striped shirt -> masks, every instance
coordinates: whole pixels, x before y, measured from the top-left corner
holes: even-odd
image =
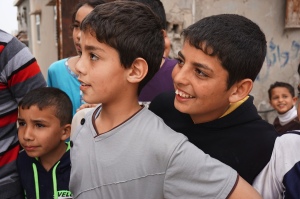
[[[16,188],[18,185],[18,175],[16,171],[16,159],[19,152],[19,146],[17,134],[17,128],[16,124],[18,113],[18,103],[28,91],[40,87],[46,86],[45,80],[35,59],[27,47],[16,38],[9,34],[1,30],[0,31],[0,194],[1,198],[11,197],[12,195],[16,194]]]

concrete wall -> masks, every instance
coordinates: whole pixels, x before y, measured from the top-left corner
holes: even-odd
[[[269,104],[267,92],[270,85],[276,81],[282,81],[290,83],[296,88],[299,82],[299,77],[297,73],[297,67],[300,61],[300,28],[294,28],[286,29],[285,26],[286,4],[286,0],[184,0],[162,0],[167,14],[167,19],[172,23],[182,24],[183,28],[200,19],[207,16],[224,13],[232,13],[242,15],[250,19],[258,24],[266,35],[268,48],[267,51],[267,55],[263,67],[254,84],[254,87],[251,93],[255,98],[254,102],[260,113],[263,118],[272,123],[275,116],[275,111],[267,111],[272,109]],[[177,44],[181,42],[181,39],[171,39]],[[174,36],[174,31],[169,31],[170,36]],[[174,18],[175,13],[177,13],[178,17]],[[176,46],[174,52],[180,47]],[[177,25],[172,27],[178,27]]]
[[[40,41],[37,41],[37,32],[35,14],[30,15],[31,25],[31,36],[32,48],[32,52],[36,58],[40,66],[45,79],[47,78],[47,70],[49,66],[52,62],[57,60],[57,52],[56,31],[55,27],[56,25],[54,19],[54,11],[53,6],[49,6],[45,5],[50,1],[48,0],[30,0],[30,11],[31,13],[38,10],[41,10],[40,23],[40,34],[41,36]]]

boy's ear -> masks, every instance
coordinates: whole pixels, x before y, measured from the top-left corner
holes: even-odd
[[[298,97],[296,96],[294,97],[293,98],[293,105],[296,105],[296,103],[298,99]]]
[[[273,104],[272,104],[271,100],[269,100],[269,104],[274,108]]]
[[[70,137],[71,129],[71,124],[68,124],[64,125],[64,126],[62,130],[61,140],[65,141],[66,140]]]
[[[136,58],[133,62],[129,71],[127,78],[128,81],[132,83],[138,83],[142,81],[147,74],[148,70],[148,65],[145,59],[141,58]]]
[[[167,34],[167,31],[166,30],[162,30],[163,35],[164,39],[165,46],[164,47],[164,52],[163,57],[168,57],[171,49],[171,42]]]
[[[230,103],[234,103],[239,101],[243,99],[247,96],[248,96],[251,91],[253,87],[253,81],[250,79],[244,79],[234,84],[231,89],[232,89],[232,92],[229,98]]]

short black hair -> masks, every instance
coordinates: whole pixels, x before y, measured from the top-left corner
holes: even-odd
[[[167,26],[166,15],[163,3],[159,0],[126,0],[129,1],[133,1],[142,3],[150,7],[155,14],[157,14],[157,15],[160,19],[164,30],[166,30]]]
[[[161,25],[159,17],[153,13],[153,11],[146,5],[138,2],[128,1],[114,1],[108,3],[102,4],[94,8],[94,10],[82,21],[81,28],[82,32],[88,32],[98,40],[99,42],[104,43],[113,48],[118,52],[121,64],[125,68],[130,68],[134,60],[139,57],[145,59],[148,65],[148,72],[145,77],[140,83],[138,89],[138,95],[146,83],[151,79],[159,69],[164,50],[164,40],[162,32],[163,27]]]
[[[287,89],[288,89],[288,90],[292,96],[293,97],[295,97],[295,92],[294,88],[291,84],[284,82],[280,82],[276,81],[275,83],[271,84],[269,89],[268,90],[269,99],[271,100],[272,94],[272,90],[275,88],[279,87],[283,87]]]
[[[227,89],[231,88],[233,84],[244,79],[249,78],[253,81],[255,80],[262,67],[266,54],[266,40],[265,35],[261,30],[257,24],[246,18],[246,17],[234,14],[220,14],[207,17],[204,18],[191,25],[182,32],[185,41],[188,41],[190,45],[201,50],[208,55],[217,57],[220,61],[224,69],[228,72]]]
[[[51,107],[55,108],[55,115],[60,121],[60,125],[62,126],[66,124],[71,124],[72,118],[72,103],[68,95],[63,91],[57,88],[51,87],[42,87],[29,91],[18,104],[19,108],[25,109],[29,109],[32,106],[37,106],[41,111],[42,109]]]

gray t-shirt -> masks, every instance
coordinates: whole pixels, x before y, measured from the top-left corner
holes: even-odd
[[[115,199],[153,199],[174,198],[178,199],[209,198],[226,198],[232,190],[237,180],[237,172],[224,164],[206,154],[189,142],[185,136],[172,130],[158,117],[146,108],[143,109],[130,118],[122,124],[103,134],[97,135],[92,122],[95,109],[87,113],[81,123],[72,134],[71,139],[73,146],[71,149],[71,159],[72,167],[70,181],[70,189],[73,194],[74,198],[91,199],[102,198],[106,199],[110,198]]]

